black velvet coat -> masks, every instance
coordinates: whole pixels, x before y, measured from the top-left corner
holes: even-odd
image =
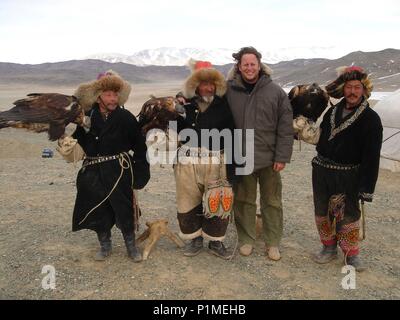
[[[342,119],[342,112],[346,103],[344,98],[335,106],[330,108],[326,113],[321,124],[321,135],[317,147],[317,152],[324,157],[341,164],[347,164],[360,165],[358,187],[360,194],[373,195],[379,171],[379,163],[383,128],[380,118],[377,113],[370,108],[367,101],[363,102],[352,112]]]
[[[128,111],[119,107],[111,113],[105,122],[102,117],[97,104],[95,104],[92,110],[87,113],[91,118],[91,127],[88,133],[81,127],[77,128],[73,135],[84,150],[87,156],[97,156],[116,155],[123,152],[133,151],[133,156],[129,155],[133,168],[133,183],[130,169],[124,169],[122,177],[109,198],[89,215],[83,223],[79,224],[89,211],[100,203],[111,191],[121,173],[121,168],[118,159],[82,167],[77,176],[77,194],[73,216],[72,230],[90,229],[100,232],[110,230],[114,224],[124,232],[132,232],[134,228],[133,201],[133,189],[141,189],[146,185],[150,177],[149,165],[146,159],[146,146],[144,138],[141,133],[136,118]]]
[[[227,101],[225,97],[215,96],[214,100],[204,112],[200,112],[197,102],[198,97],[195,97],[189,100],[189,103],[184,106],[186,113],[185,119],[178,117],[178,134],[182,129],[189,128],[193,129],[197,132],[198,139],[197,145],[190,141],[185,142],[188,147],[205,147],[211,150],[220,150],[224,149],[225,153],[234,154],[234,150],[233,131],[235,127],[233,117]],[[225,129],[229,130],[232,135],[232,143],[227,144],[221,136],[219,148],[212,147],[212,138],[202,141],[201,137],[201,129],[209,129],[207,130],[217,129],[219,132]],[[234,168],[235,168],[234,160],[233,163],[226,165],[228,180],[232,183],[237,182],[238,178],[235,174]]]

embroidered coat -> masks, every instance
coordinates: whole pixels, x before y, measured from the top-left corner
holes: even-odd
[[[358,186],[359,194],[362,194],[364,198],[372,199],[379,171],[379,163],[383,129],[379,115],[369,107],[369,102],[365,100],[352,112],[343,118],[342,111],[346,104],[345,99],[342,99],[337,105],[330,108],[326,113],[321,124],[321,134],[316,149],[319,155],[340,164],[355,165],[359,165],[359,177]]]

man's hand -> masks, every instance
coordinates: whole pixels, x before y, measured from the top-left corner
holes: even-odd
[[[187,104],[186,103],[186,99],[182,96],[177,96],[176,98],[179,102],[181,105]]]
[[[273,166],[273,170],[276,172],[278,172],[282,171],[285,167],[285,163],[275,162]]]
[[[361,200],[361,202],[372,202],[373,198],[373,195],[372,194],[360,193],[359,194],[359,200]]]

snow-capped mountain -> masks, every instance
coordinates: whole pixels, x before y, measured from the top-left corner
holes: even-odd
[[[163,47],[165,48],[150,49],[139,51],[131,55],[127,55],[110,53],[96,54],[85,57],[85,59],[97,59],[113,63],[118,62],[122,62],[139,66],[155,65],[158,66],[180,66],[185,65],[190,58],[198,60],[207,60],[211,61],[216,65],[221,65],[233,62],[232,61],[232,54],[233,50],[227,49],[215,49],[211,50],[191,48],[186,48],[182,49],[169,47]]]
[[[76,86],[81,83],[91,81],[95,75],[102,71],[111,69],[122,75],[128,81],[132,83],[147,83],[176,81],[180,83],[189,75],[190,71],[185,66],[139,66],[123,63],[112,63],[96,59],[84,60],[74,60],[34,65],[29,65],[0,62],[0,84],[21,84],[28,85],[32,84],[55,85],[67,85]],[[389,48],[375,52],[356,51],[336,59],[298,59],[280,62],[272,65],[273,73],[272,79],[282,87],[290,88],[297,84],[303,84],[315,82],[324,85],[337,77],[336,68],[342,66],[357,65],[362,67],[371,75],[374,85],[374,90],[381,91],[393,91],[400,88],[400,50]],[[232,66],[230,64],[216,66],[225,76]],[[146,56],[146,64],[158,57],[154,50],[152,56],[149,51]],[[208,59],[212,61],[219,61],[209,55],[201,59]],[[121,56],[113,55],[110,61],[115,62]],[[108,55],[100,55],[97,57],[105,59]],[[198,51],[192,51],[191,57]],[[189,57],[185,56],[184,61]]]
[[[160,66],[180,66],[185,65],[190,58],[198,60],[205,60],[210,61],[215,65],[221,65],[233,63],[232,53],[237,51],[237,49],[228,49],[224,48],[212,49],[186,48],[162,47],[164,48],[150,49],[139,51],[131,55],[127,55],[116,53],[108,53],[96,54],[85,57],[85,59],[97,59],[112,63],[121,62],[141,66],[153,65]],[[288,61],[301,58],[307,59],[314,58],[322,58],[335,59],[340,57],[347,53],[333,47],[290,47],[271,50],[267,50],[261,51],[263,56],[262,60],[267,63],[277,63],[281,61]]]

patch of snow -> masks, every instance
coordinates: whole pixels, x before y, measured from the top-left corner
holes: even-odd
[[[393,74],[391,75],[378,78],[376,79],[380,79],[379,80],[388,78],[393,77],[399,75],[400,75],[400,73],[395,73],[397,74]]]

